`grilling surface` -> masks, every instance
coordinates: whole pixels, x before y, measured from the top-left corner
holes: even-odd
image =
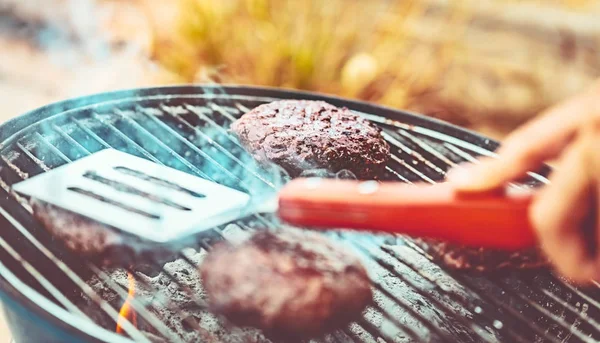
[[[268,189],[279,182],[273,172],[261,169],[228,132],[231,123],[248,110],[264,103],[281,99],[322,99],[338,106],[347,106],[379,125],[392,149],[392,157],[386,168],[385,179],[407,182],[439,182],[448,168],[483,154],[489,155],[495,143],[441,123],[370,105],[308,94],[249,88],[189,88],[157,89],[115,93],[53,106],[12,124],[23,129],[13,135],[2,133],[0,181],[4,194],[9,194],[12,184],[106,148],[112,147],[238,189]],[[449,270],[439,266],[433,257],[408,238],[332,232],[331,237],[355,250],[362,258],[373,280],[375,301],[359,320],[318,340],[328,342],[410,342],[414,341],[453,342],[593,342],[600,339],[600,287],[579,289],[543,270],[531,271],[508,270],[493,274],[471,274]],[[2,276],[14,287],[16,279],[36,291],[35,297],[51,300],[41,309],[50,313],[69,312],[73,327],[90,319],[99,326],[89,335],[113,340],[107,331],[114,331],[119,309],[127,297],[127,270],[103,269],[94,263],[73,255],[50,238],[32,219],[26,200],[12,194],[2,198],[2,214],[11,219],[11,225],[0,232],[0,256]],[[191,250],[182,252],[175,261],[165,266],[158,264],[148,270],[132,270],[141,291],[132,303],[140,319],[139,328],[125,324],[124,331],[133,341],[196,341],[200,334],[208,334],[222,341],[244,341],[244,337],[255,337],[249,341],[260,341],[262,335],[252,330],[242,332],[206,312],[202,292],[195,288],[199,280],[198,265],[204,252],[221,240],[235,240],[257,229],[278,226],[276,219],[266,215],[255,215],[226,226],[216,228],[196,242],[190,242]],[[148,294],[172,294],[161,302],[148,300]],[[528,184],[544,178],[535,174]]]

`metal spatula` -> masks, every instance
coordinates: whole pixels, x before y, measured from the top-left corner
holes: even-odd
[[[250,200],[250,195],[138,157],[112,149],[107,149],[13,185],[13,189],[17,192],[34,198],[154,242],[164,243],[197,233],[238,218]]]
[[[108,149],[14,185],[13,190],[157,243],[167,243],[197,234],[254,212],[277,212],[281,219],[293,225],[321,228],[346,228],[407,234],[447,240],[455,243],[504,249],[514,249],[533,246],[536,241],[526,215],[531,195],[490,194],[466,197],[457,194],[446,184],[417,186],[391,182],[387,183],[314,179],[297,179],[290,182],[276,194],[266,194],[259,203],[248,194],[122,152]]]

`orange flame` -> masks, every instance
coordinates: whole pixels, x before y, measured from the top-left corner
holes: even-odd
[[[137,315],[135,311],[131,306],[131,302],[135,295],[135,285],[136,283],[134,277],[131,273],[128,273],[128,296],[124,303],[119,312],[119,316],[117,320],[116,333],[123,334],[124,332],[122,326],[125,321],[129,321],[133,326],[137,327]]]

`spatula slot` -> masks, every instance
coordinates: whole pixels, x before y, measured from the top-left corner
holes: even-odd
[[[72,192],[74,192],[94,199],[110,205],[116,206],[124,210],[141,215],[150,219],[159,220],[161,219],[161,216],[154,214],[141,210],[135,208],[118,201],[106,198],[90,191],[77,187],[68,187],[67,189]]]
[[[113,169],[124,174],[128,175],[133,176],[142,180],[154,183],[158,185],[188,194],[197,198],[205,198],[206,195],[190,190],[175,183],[171,181],[169,181],[153,176],[148,175],[144,173],[127,167],[122,166],[118,166]]]
[[[104,177],[100,175],[95,172],[87,171],[83,176],[91,180],[101,183],[114,189],[118,191],[146,198],[151,201],[176,209],[184,211],[190,211],[190,208],[179,204],[166,198],[139,189],[130,185],[128,185],[119,181],[109,179]]]

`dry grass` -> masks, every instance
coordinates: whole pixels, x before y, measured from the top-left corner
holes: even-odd
[[[180,20],[179,36],[168,37],[168,50],[163,45],[155,50],[155,58],[190,80],[205,80],[212,77],[222,81],[307,89],[359,97],[371,100],[389,99],[385,103],[403,106],[411,94],[389,94],[399,85],[409,83],[416,94],[443,69],[444,64],[458,47],[454,42],[461,33],[460,26],[467,18],[468,12],[457,8],[445,23],[440,23],[438,29],[446,38],[444,44],[415,50],[410,37],[415,35],[409,26],[411,21],[421,16],[426,7],[421,3],[406,1],[390,3],[379,1],[308,1],[228,0],[216,2],[209,0],[180,0],[183,11]]]
[[[412,1],[308,0],[177,0],[180,12],[173,17],[177,25],[173,31],[157,21],[154,26],[153,58],[188,81],[199,82],[211,81],[263,85],[311,90],[357,98],[397,107],[414,109],[465,125],[503,125],[507,131],[557,100],[582,88],[599,74],[600,60],[597,53],[600,22],[589,17],[598,14],[598,5],[588,0],[538,1],[453,1],[431,0]]]

